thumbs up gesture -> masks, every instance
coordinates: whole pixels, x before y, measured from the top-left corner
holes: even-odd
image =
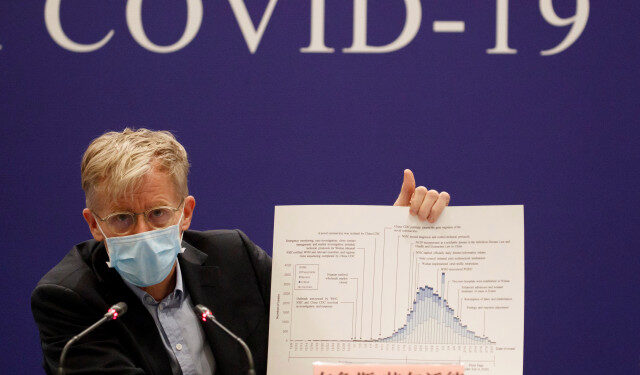
[[[415,179],[412,171],[407,168],[404,172],[404,177],[402,187],[394,206],[409,206],[411,215],[417,216],[420,220],[432,223],[436,221],[450,201],[450,195],[444,191],[439,193],[435,190],[429,190],[424,186],[418,186],[416,189]]]

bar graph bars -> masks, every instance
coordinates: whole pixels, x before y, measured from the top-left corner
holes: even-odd
[[[496,344],[488,338],[479,335],[464,324],[449,305],[444,297],[445,273],[441,274],[441,296],[428,286],[420,287],[406,320],[406,324],[387,337],[375,340],[381,342],[435,344]]]

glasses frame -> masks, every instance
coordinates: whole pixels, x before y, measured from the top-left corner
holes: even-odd
[[[112,232],[118,235],[125,235],[131,232],[132,229],[136,227],[138,219],[136,218],[140,215],[143,215],[145,221],[148,225],[154,229],[161,229],[171,226],[169,225],[162,227],[158,227],[152,224],[147,217],[149,213],[155,210],[160,209],[168,209],[173,211],[173,216],[178,211],[185,201],[186,197],[184,197],[181,201],[179,205],[175,208],[170,206],[157,206],[141,212],[121,211],[111,213],[102,219],[98,214],[94,212],[94,214],[101,222],[106,223],[106,227]],[[133,223],[128,231],[122,233],[114,231],[110,224],[106,221],[117,215],[123,215],[121,214],[132,215],[133,217]]]

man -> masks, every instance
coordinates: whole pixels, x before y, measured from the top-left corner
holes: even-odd
[[[195,198],[188,193],[187,178],[189,166],[186,151],[169,132],[126,129],[122,132],[106,133],[93,141],[84,154],[81,171],[87,207],[82,212],[94,239],[78,244],[51,270],[41,279],[32,294],[32,311],[40,332],[45,371],[55,373],[62,349],[67,341],[102,317],[110,306],[123,300],[128,306],[127,314],[100,327],[76,343],[69,351],[64,366],[67,374],[241,374],[247,370],[247,361],[241,347],[221,330],[210,324],[202,325],[192,308],[199,303],[210,308],[219,321],[244,340],[253,352],[257,374],[266,374],[267,347],[271,269],[271,258],[238,230],[188,231],[195,209]],[[415,186],[413,174],[406,169],[402,189],[394,205],[410,206],[410,212],[424,220],[435,221],[449,203],[449,194]]]

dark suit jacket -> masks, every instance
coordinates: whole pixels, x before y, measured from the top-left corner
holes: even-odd
[[[124,283],[115,269],[108,268],[105,263],[108,258],[103,244],[92,240],[77,245],[51,270],[38,283],[31,296],[32,312],[39,329],[44,359],[44,368],[49,373],[55,372],[61,351],[67,341],[102,317],[110,306],[120,301],[127,302],[128,312],[116,321],[109,321],[72,346],[67,355],[65,366],[69,374],[170,374],[170,360],[153,319],[141,302]],[[182,240],[186,251],[178,256],[184,283],[194,304],[202,304],[210,308],[219,321],[244,340],[253,352],[257,374],[266,374],[271,271],[271,259],[264,251],[250,241],[241,231],[220,230],[203,232],[186,231]],[[205,332],[216,361],[216,375],[236,375],[247,371],[247,361],[241,346],[213,324],[209,323],[205,325]]]

